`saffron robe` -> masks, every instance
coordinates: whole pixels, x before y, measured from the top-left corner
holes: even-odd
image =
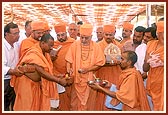
[[[41,110],[48,111],[50,110],[50,99],[59,99],[58,95],[57,88],[54,82],[49,81],[41,77],[41,81],[37,82],[35,82],[28,78],[28,77],[24,75],[20,77],[12,76],[11,82],[11,86],[14,87],[15,93],[16,93],[16,97],[14,106],[14,110],[17,111],[37,111]],[[22,64],[23,63],[33,63],[38,65],[42,67],[48,72],[51,74],[53,74],[53,66],[49,55],[47,52],[44,57],[42,50],[39,45],[39,43],[36,44],[28,49],[24,55],[20,58],[18,65]]]
[[[122,71],[121,75],[119,77],[119,82],[117,86],[116,97],[117,99],[112,98],[111,104],[114,105],[119,101],[123,103],[123,107],[122,110],[125,111],[150,111],[150,109],[147,97],[147,93],[144,86],[142,77],[140,73],[135,68],[130,68]]]
[[[62,45],[62,47],[59,51],[57,55],[57,58],[54,62],[53,60],[53,69],[54,69],[53,71],[55,75],[60,74],[65,74],[67,72],[66,65],[65,56],[70,46],[75,40],[72,38],[68,37],[68,39],[64,42],[55,41],[54,44],[54,46],[52,47],[56,48],[60,45]],[[59,93],[59,110],[64,111],[69,111],[70,109],[70,100],[71,90],[71,86],[66,86],[65,88],[65,92],[61,93]]]
[[[74,77],[74,82],[72,86],[71,95],[71,110],[93,110],[95,102],[96,94],[96,92],[87,85],[87,82],[91,80],[94,80],[93,73],[93,71],[83,74],[79,73],[78,70],[82,68],[89,68],[93,66],[100,66],[104,65],[105,61],[105,58],[103,53],[100,47],[94,41],[90,41],[90,46],[88,51],[85,51],[85,54],[89,54],[86,57],[86,59],[83,59],[82,54],[81,41],[76,40],[73,44],[72,44],[67,53],[65,58],[66,60],[67,61],[72,64],[73,73]]]
[[[150,67],[150,69],[148,73],[147,81],[147,85],[146,87],[149,94],[152,98],[153,105],[154,107],[153,109],[156,111],[163,111],[164,96],[164,66],[161,66],[157,67]],[[149,55],[152,51],[153,53],[151,54],[159,54],[160,58],[159,56],[160,62],[161,60],[164,64],[164,46],[161,47],[157,49],[156,48],[159,41],[157,40],[153,40],[149,42],[148,41],[147,48],[147,52]]]
[[[103,80],[107,80],[112,83],[116,85],[118,83],[120,72],[121,74],[121,69],[119,65],[106,65],[102,66],[96,73],[96,76],[101,79]],[[97,92],[96,103],[96,107],[95,109],[99,111],[100,110],[107,110],[105,111],[110,110],[105,107],[105,100],[106,96],[105,94],[101,92]],[[103,52],[104,52],[105,48],[109,45],[108,44],[104,39],[98,43],[100,46]],[[113,44],[119,47],[119,48],[121,47],[120,43],[114,40],[113,39]]]

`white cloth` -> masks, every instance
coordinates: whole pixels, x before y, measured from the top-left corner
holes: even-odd
[[[162,60],[160,58],[160,54],[151,54],[154,52],[151,52],[150,55],[151,58],[147,60],[147,64],[148,62],[149,64],[152,68],[162,66],[164,66],[164,62],[162,62]]]
[[[59,105],[59,100],[55,100],[51,99],[50,102],[50,107],[55,108],[57,108]]]
[[[137,54],[138,59],[134,66],[136,67],[136,69],[140,71],[142,75],[143,72],[144,74],[143,67],[144,61],[146,53],[146,45],[147,44],[144,43],[140,44],[135,50],[136,55]]]
[[[144,43],[140,44],[135,50],[135,51],[138,57],[138,59],[134,66],[136,67],[136,69],[140,71],[142,75],[143,72],[144,74],[143,67],[144,61],[146,53],[146,44]],[[148,100],[151,110],[153,110],[153,105],[151,97],[148,95],[147,96]],[[144,81],[144,85],[146,89],[146,84],[147,80],[146,78]]]
[[[21,42],[28,37],[26,36],[25,31],[21,32],[20,31],[20,36],[18,41],[16,42],[18,45],[19,48],[21,43]]]
[[[10,68],[13,69],[15,68],[17,63],[18,63],[19,57],[19,49],[17,44],[15,42],[13,46],[13,47],[5,40],[7,39],[3,39],[3,48],[4,48],[2,52],[3,58],[4,56],[3,63],[3,67],[4,79],[10,79],[11,77],[10,75],[6,75]]]
[[[55,83],[57,84],[57,87],[58,93],[62,93],[65,92],[65,88],[59,84]]]
[[[110,104],[110,103],[112,99],[113,98],[108,95],[106,96],[105,105],[108,109],[109,108],[120,110],[122,110],[122,103],[117,104],[119,105],[114,106]],[[111,89],[110,87],[110,91],[112,91],[116,92],[117,91],[116,86],[117,85],[112,84]]]

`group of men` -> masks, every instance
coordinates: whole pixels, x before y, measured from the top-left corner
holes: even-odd
[[[96,29],[98,41],[95,42],[91,40],[92,38],[93,27],[91,24],[85,23],[79,27],[74,23],[68,24],[68,30],[69,36],[67,36],[66,25],[64,24],[57,24],[53,26],[57,36],[56,41],[50,34],[50,30],[48,23],[40,21],[31,21],[24,26],[29,32],[23,40],[18,43],[19,37],[19,29],[18,25],[11,22],[4,27],[4,63],[4,110],[6,111],[10,110],[19,111],[48,111],[52,110],[63,111],[101,111],[118,110],[114,107],[119,103],[123,104],[121,110],[126,111],[146,111],[155,110],[162,111],[164,107],[164,46],[164,21],[159,21],[157,24],[157,29],[152,27],[146,28],[139,26],[133,30],[133,26],[131,23],[127,22],[123,24],[123,32],[122,34],[123,40],[119,42],[120,41],[115,40],[115,34],[116,30],[115,25],[105,25]],[[110,46],[117,48],[118,57],[112,57],[111,54],[105,56],[105,51]],[[96,77],[107,82],[104,86],[94,82],[88,85],[88,81],[95,81]],[[112,97],[111,104],[114,108],[109,108],[105,105],[106,95]],[[111,91],[110,87],[114,85],[116,86],[116,91]],[[151,102],[148,101],[148,96],[151,97]],[[133,38],[130,37],[133,33]],[[79,37],[78,34],[78,29],[79,31]]]

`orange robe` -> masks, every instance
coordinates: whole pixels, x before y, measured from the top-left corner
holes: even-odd
[[[60,98],[58,96],[57,89],[55,83],[42,78],[41,76],[41,82],[35,82],[23,75],[23,76],[20,77],[12,76],[11,82],[11,86],[14,87],[15,93],[16,93],[16,97],[14,106],[14,110],[17,111],[35,111],[44,110],[49,111],[50,109],[50,99],[56,99]],[[20,59],[18,65],[24,63],[22,62],[29,63],[33,63],[43,67],[45,70],[51,74],[52,74],[53,70],[53,66],[50,58],[48,53],[44,54],[46,55],[44,56],[41,49],[39,45],[39,43],[36,44],[27,50],[27,51]]]
[[[36,40],[30,36],[29,37],[25,39],[21,42],[19,55],[20,58],[23,54],[24,55],[25,52],[32,46],[36,43],[40,41],[38,41]]]
[[[71,46],[69,49],[65,58],[68,62],[72,64],[73,72],[74,76],[74,82],[72,86],[71,95],[71,110],[93,110],[95,105],[96,91],[90,88],[87,84],[88,81],[90,80],[94,80],[93,76],[93,72],[89,72],[85,74],[81,74],[77,71],[81,68],[86,68],[94,66],[100,66],[104,65],[105,61],[105,58],[103,53],[100,48],[95,42],[91,41],[90,44],[89,52],[85,61],[81,55],[81,42],[79,41],[75,41]]]
[[[55,41],[54,44],[54,48],[56,48],[60,45],[62,45],[62,47],[58,53],[57,56],[58,56],[56,60],[54,61],[53,62],[53,69],[54,69],[53,71],[55,75],[58,74],[65,74],[67,72],[66,67],[66,65],[65,56],[71,44],[75,41],[74,39],[69,37],[67,40],[68,41],[63,42]],[[62,111],[66,111],[70,110],[70,98],[71,86],[69,86],[65,87],[65,89],[66,91],[64,93],[60,93],[59,96],[59,109]]]
[[[114,106],[117,101],[115,100],[119,99],[118,100],[123,103],[122,111],[150,111],[149,102],[148,104],[147,94],[144,86],[142,77],[140,73],[135,69],[137,68],[128,68],[130,69],[123,70],[120,76],[119,77],[119,84],[117,86],[116,96],[117,99],[113,98],[111,102]]]
[[[106,65],[102,67],[96,72],[96,76],[99,78],[104,79],[102,80],[107,80],[116,85],[119,79],[119,76],[121,72],[121,69],[119,65],[114,65],[106,66]],[[105,100],[106,96],[105,94],[101,92],[97,92],[96,103],[96,110],[108,110],[105,106]],[[104,39],[98,43],[100,46],[103,52],[104,52],[104,50],[108,45],[107,43]],[[117,45],[120,49],[120,43],[116,41],[113,41],[113,44]]]
[[[150,69],[148,73],[147,82],[147,90],[149,93],[151,95],[154,108],[154,110],[159,111],[163,111],[164,95],[164,66],[159,66],[161,67],[153,67],[155,68],[150,67]],[[155,54],[159,54],[160,58],[161,61],[164,62],[164,46],[163,46],[158,49],[156,49],[158,42],[158,40],[152,40],[154,41],[150,41],[147,45],[147,52],[149,55],[152,51],[154,55]]]

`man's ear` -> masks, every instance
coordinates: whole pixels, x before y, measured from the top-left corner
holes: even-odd
[[[7,31],[5,34],[5,37],[8,33]]]
[[[41,47],[42,45],[44,48],[45,42],[43,41],[41,41],[40,45],[41,43]]]
[[[42,41],[41,40],[41,44],[44,44],[46,42]]]
[[[132,61],[130,60],[128,60],[127,63],[131,66],[132,65]]]

